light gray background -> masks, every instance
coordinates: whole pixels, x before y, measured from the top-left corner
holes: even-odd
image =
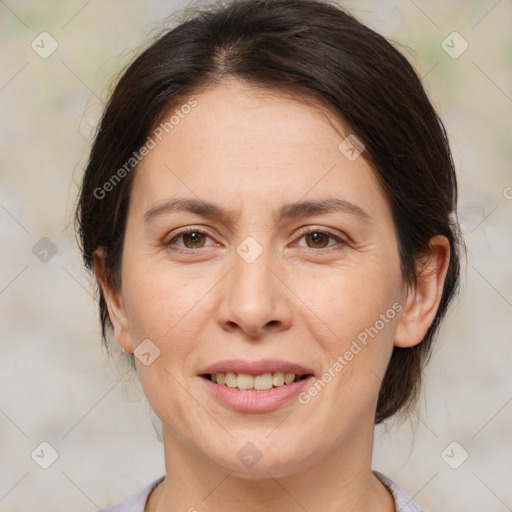
[[[19,512],[66,510],[89,512],[124,499],[164,473],[163,450],[151,422],[152,417],[139,386],[122,364],[108,361],[101,344],[90,279],[82,267],[69,222],[94,129],[113,77],[169,14],[187,4],[160,0],[144,2],[113,0],[35,2],[27,0],[0,0],[0,118],[0,215],[1,237],[0,266],[0,511]],[[449,314],[426,374],[425,386],[418,412],[400,426],[392,421],[376,430],[374,467],[395,479],[422,505],[432,511],[512,511],[512,409],[511,342],[512,284],[512,188],[510,144],[512,104],[511,59],[512,0],[450,1],[344,1],[360,19],[401,46],[423,78],[427,90],[448,129],[460,182],[460,219],[468,247],[468,259],[463,271],[463,296]],[[49,469],[42,469],[30,456],[41,442],[48,442],[59,454]],[[455,30],[470,44],[467,50],[455,60],[440,45]],[[43,59],[30,46],[46,30],[60,45],[50,57]],[[59,251],[44,263],[31,250],[42,237],[48,237]],[[449,466],[459,464],[466,451],[470,457],[456,469]]]

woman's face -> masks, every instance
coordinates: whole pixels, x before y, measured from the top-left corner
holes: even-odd
[[[368,162],[347,144],[329,122],[325,115],[305,104],[244,88],[232,81],[195,96],[198,104],[162,135],[137,170],[130,199],[122,261],[122,287],[117,296],[122,327],[115,330],[118,342],[128,351],[135,349],[138,374],[149,402],[163,424],[164,441],[183,453],[246,477],[284,476],[334,457],[356,457],[370,447],[377,396],[392,349],[405,293],[390,206]],[[307,377],[292,384],[282,384],[287,373]],[[171,206],[177,199],[194,211]],[[329,119],[344,130],[332,114]],[[180,234],[185,227],[193,233]]]

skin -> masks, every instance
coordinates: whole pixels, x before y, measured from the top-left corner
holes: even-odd
[[[148,367],[135,358],[138,374],[147,398],[162,423],[167,478],[151,493],[145,511],[236,511],[364,511],[395,511],[394,499],[371,471],[374,418],[379,388],[394,345],[408,347],[421,342],[438,309],[449,259],[449,243],[443,236],[432,238],[416,287],[408,287],[401,276],[396,237],[389,203],[364,155],[351,162],[337,147],[348,133],[335,115],[314,105],[251,88],[233,80],[193,95],[199,103],[147,155],[135,174],[127,221],[120,290],[105,280],[103,249],[95,250],[95,273],[105,295],[117,342],[130,354],[147,337],[160,349],[160,355]],[[274,411],[263,413],[237,412],[213,400],[198,374],[206,365],[225,359],[282,359],[309,366],[318,377],[348,350],[352,341],[398,301],[403,309],[306,405],[293,399]],[[285,203],[336,197],[360,206],[370,217],[370,221],[346,212],[321,213],[274,222],[271,213]],[[143,215],[156,205],[172,197],[200,198],[233,210],[232,223],[187,212],[167,212],[145,224]],[[254,238],[264,251],[253,263],[247,263],[235,250],[248,235]],[[262,458],[250,469],[240,462],[236,453],[249,441],[261,451]],[[194,239],[184,235],[165,247],[177,229],[190,226],[207,233]],[[333,232],[344,244],[326,235],[318,240],[299,234],[303,227]]]

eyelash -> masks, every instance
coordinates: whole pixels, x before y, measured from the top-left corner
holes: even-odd
[[[170,240],[162,242],[162,246],[170,250],[188,254],[195,253],[203,247],[194,249],[182,248],[171,248],[171,245],[182,236],[191,233],[199,233],[213,239],[208,232],[195,228],[185,228],[176,232],[175,232]],[[347,245],[345,241],[337,235],[328,230],[311,228],[300,233],[300,239],[309,234],[320,234],[327,235],[328,237],[333,239],[343,246]],[[332,249],[333,246],[318,249],[305,247],[314,252],[329,252],[332,250],[341,250],[339,249]]]

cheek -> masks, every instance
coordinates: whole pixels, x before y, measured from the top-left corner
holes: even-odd
[[[137,344],[145,337],[156,341],[171,337],[174,330],[183,328],[182,321],[188,312],[199,299],[201,291],[192,284],[186,273],[171,269],[168,264],[162,265],[149,255],[144,253],[131,245],[127,240],[123,257],[123,299],[130,322],[131,333]]]
[[[376,283],[369,280],[364,287],[350,286],[346,279],[341,277],[337,280],[324,281],[335,291],[316,296],[316,303],[312,308],[324,322],[319,322],[315,315],[308,313],[309,325],[308,329],[321,347],[323,354],[323,373],[302,396],[303,404],[310,401],[319,418],[326,416],[338,419],[340,423],[356,424],[370,410],[375,406],[381,385],[394,345],[394,336],[398,315],[396,309],[400,307],[396,294],[390,292],[392,282],[388,289],[382,282]]]
[[[317,325],[316,332],[327,342],[332,343],[332,350],[341,349],[340,342],[355,339],[359,334],[379,321],[379,331],[387,335],[393,330],[395,314],[393,304],[399,300],[402,282],[398,264],[393,264],[393,258],[384,258],[370,257],[365,262],[335,267],[318,268],[314,273],[302,272],[295,272],[293,277],[290,273],[291,287],[301,299],[302,305],[297,302],[297,306],[308,317],[310,326]],[[379,319],[387,313],[384,325]],[[390,265],[383,265],[381,261],[387,261]]]
[[[292,287],[308,307],[300,306],[309,330],[322,347],[324,372],[321,378],[329,389],[326,394],[324,403],[352,404],[350,410],[362,410],[376,399],[394,344],[394,337],[399,311],[402,307],[399,302],[402,281],[397,256],[391,253],[386,257],[369,257],[344,267],[324,269],[299,279],[299,275]],[[317,392],[311,388],[312,396]],[[318,383],[318,388],[322,388],[322,383]]]

